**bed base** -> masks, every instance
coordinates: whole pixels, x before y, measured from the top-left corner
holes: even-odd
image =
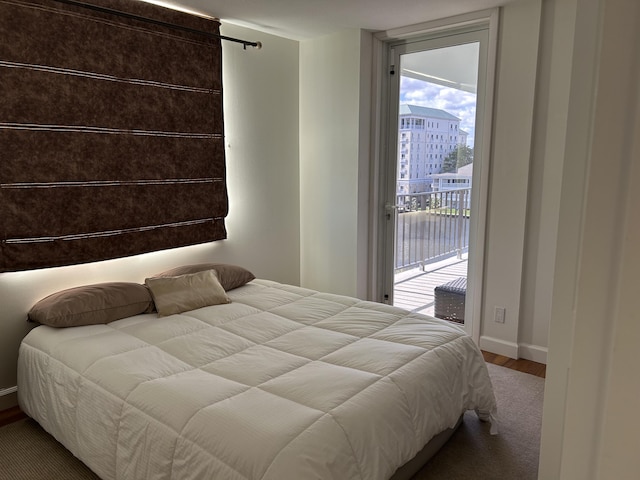
[[[422,450],[417,453],[414,457],[402,466],[398,468],[390,479],[391,480],[410,480],[438,451],[450,438],[462,423],[463,415],[461,415],[454,427],[447,429],[433,437],[425,446]]]

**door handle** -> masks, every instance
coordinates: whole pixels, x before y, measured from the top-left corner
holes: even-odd
[[[392,216],[396,213],[401,205],[395,205],[390,203],[386,203],[385,206],[385,214],[387,219],[390,220]]]

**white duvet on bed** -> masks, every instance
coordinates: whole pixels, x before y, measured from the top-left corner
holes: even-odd
[[[393,307],[257,279],[228,293],[233,302],[166,317],[145,314],[102,325],[57,329],[41,325],[29,333],[20,347],[18,374],[20,406],[103,479],[387,479],[439,432],[453,425],[467,408],[493,414],[495,401],[486,367],[477,346],[458,326]]]

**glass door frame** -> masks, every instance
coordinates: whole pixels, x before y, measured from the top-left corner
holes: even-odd
[[[474,139],[474,172],[472,182],[472,190],[468,271],[468,282],[465,311],[465,329],[477,343],[480,336],[485,235],[488,189],[492,110],[499,11],[497,9],[476,14],[471,21],[465,21],[463,25],[453,21],[449,24],[438,22],[430,29],[428,24],[424,28],[416,27],[413,32],[396,32],[389,32],[377,37],[381,42],[380,55],[378,59],[381,78],[379,89],[379,112],[377,184],[375,198],[379,207],[374,224],[376,240],[375,256],[377,260],[375,281],[377,285],[377,300],[393,304],[395,257],[395,237],[397,211],[389,205],[395,205],[397,166],[398,131],[397,127],[400,89],[400,55],[476,41],[480,42],[480,50],[476,115],[476,127]]]

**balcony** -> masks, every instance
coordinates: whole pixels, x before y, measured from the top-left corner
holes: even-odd
[[[394,278],[394,305],[416,312],[430,315],[434,315],[434,288],[462,276],[467,276],[467,259],[469,239],[470,188],[397,196],[398,213],[396,235],[396,252]]]
[[[459,260],[455,254],[441,261],[426,265],[422,268],[415,268],[394,274],[394,305],[413,312],[434,316],[434,290],[437,286],[467,275],[467,254],[465,253]]]

